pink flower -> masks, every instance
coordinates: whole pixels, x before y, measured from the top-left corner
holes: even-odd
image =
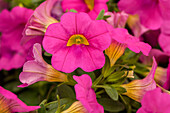
[[[16,95],[0,86],[0,112],[2,113],[6,113],[21,112],[27,112],[36,110],[40,108],[40,106],[28,106],[19,99],[18,99],[17,95]]]
[[[128,46],[128,48],[136,53],[139,53],[141,51],[144,55],[148,56],[149,53],[151,49],[151,46],[149,44],[142,42],[137,38],[129,34],[127,30],[122,28],[118,28],[114,30],[113,29],[112,35],[112,39],[116,40],[118,42],[126,45],[127,48]]]
[[[0,14],[0,31],[2,34],[0,42],[0,70],[2,69],[9,70],[15,68],[21,68],[24,63],[26,59],[28,50],[31,46],[29,45],[32,43],[34,43],[34,41],[30,41],[27,45],[23,46],[20,45],[20,41],[22,37],[22,32],[28,19],[32,13],[33,11],[34,10],[18,7],[14,7],[10,12],[7,10],[3,10]]]
[[[130,28],[132,31],[135,37],[139,37],[144,33],[148,31],[149,29],[145,27],[140,23],[140,19],[138,15],[129,15],[129,17],[127,23]]]
[[[167,6],[168,8],[168,4],[169,0],[120,0],[118,4],[119,9],[122,11],[124,10],[126,12],[130,14],[138,14],[140,18],[141,24],[142,24],[146,27],[152,29],[156,29],[160,28],[161,25],[163,21],[162,14],[164,12],[168,13],[169,10],[165,8]]]
[[[167,79],[163,87],[168,90],[170,89],[170,58],[169,60],[169,64],[167,70]]]
[[[78,84],[75,85],[76,97],[76,99],[80,101],[86,109],[88,112],[89,113],[104,113],[104,111],[103,107],[99,104],[98,103],[96,99],[96,95],[94,91],[91,87],[92,85],[92,81],[89,75],[83,74],[85,75],[79,76],[73,76],[73,77],[77,82]]]
[[[144,79],[140,80],[134,80],[127,84],[120,85],[123,87],[128,91],[124,93],[124,94],[128,96],[134,100],[138,101],[139,102],[140,102],[144,95],[147,91],[152,90],[156,88],[156,84],[154,80],[154,77],[157,66],[157,64],[154,57],[153,58],[153,63],[152,68],[150,72]]]
[[[169,54],[170,54],[170,25],[169,27],[170,23],[170,12],[169,14],[170,6],[170,1],[168,0],[162,0],[162,5],[164,6],[163,9],[162,14],[163,12],[162,16],[163,14],[163,22],[161,26],[161,33],[158,40],[159,43],[161,48],[162,48],[163,51]]]
[[[45,34],[45,36],[43,40],[43,46],[45,50],[49,53],[53,54],[52,59],[52,65],[55,69],[69,73],[73,71],[77,68],[79,67],[88,72],[93,71],[96,69],[98,69],[102,68],[105,63],[105,57],[103,53],[104,50],[108,47],[109,47],[111,40],[109,33],[109,32],[106,26],[107,24],[105,21],[101,20],[91,20],[91,18],[85,13],[75,13],[69,12],[64,14],[61,18],[61,19],[60,23],[55,23],[50,25],[47,30]]]
[[[169,113],[170,111],[170,100],[169,102],[170,98],[170,95],[166,93],[162,93],[160,88],[156,88],[156,89],[146,92],[146,93],[143,97],[142,102],[141,100],[142,107],[139,109],[138,109],[137,113]]]
[[[105,9],[106,12],[108,10],[106,2],[108,2],[108,0],[63,0],[62,5],[62,6],[65,12],[67,10],[73,9],[77,10],[79,12],[85,12],[89,14],[92,19],[96,19],[96,18],[101,10],[104,9]]]
[[[60,12],[60,10],[55,9],[57,4],[59,0],[48,0],[40,4],[40,6],[36,8],[34,12],[31,16],[29,20],[30,21],[28,21],[23,33],[22,44],[25,44],[28,40],[37,38],[42,41],[44,35],[48,26],[53,23],[57,23],[59,21],[53,17],[58,17],[57,13],[53,13],[56,12]]]
[[[136,53],[139,53],[141,51],[144,55],[148,55],[151,49],[151,46],[150,45],[143,42],[140,42],[138,38],[134,37],[133,36],[129,34],[127,30],[123,28],[118,28],[114,29],[110,26],[108,26],[109,30],[110,30],[110,34],[112,38],[112,42],[110,46],[105,51],[106,55],[109,57],[111,64],[111,66],[113,66],[119,57],[123,55],[124,52],[127,47],[131,50]]]
[[[149,56],[147,56],[141,55],[140,59],[142,62],[143,63],[146,65],[151,65],[152,57],[154,56],[158,64],[163,65],[167,65],[170,55],[170,54],[168,54],[164,52],[160,51],[162,50],[156,49],[151,49],[150,54],[149,52]]]
[[[20,87],[26,87],[36,82],[41,81],[58,82],[67,82],[67,75],[56,70],[50,65],[45,62],[41,54],[42,54],[42,49],[40,44],[36,43],[37,44],[34,44],[33,48],[33,52],[35,60],[31,60],[26,62],[23,67],[23,72],[20,73],[19,77],[20,81],[24,84],[17,86]]]
[[[124,28],[129,15],[124,12],[117,12],[119,13],[113,12],[114,13],[110,12],[107,12],[103,15],[108,16],[112,16],[106,19],[106,20],[109,24],[113,26],[113,28]]]

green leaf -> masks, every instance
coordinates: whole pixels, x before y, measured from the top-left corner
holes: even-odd
[[[106,93],[110,96],[110,98],[116,101],[118,100],[118,93],[116,89],[114,87],[110,86],[107,88],[105,88]]]
[[[38,109],[38,113],[46,113],[46,109],[43,103],[42,105],[41,103],[40,107],[42,108]]]
[[[69,12],[73,12],[76,13],[78,12],[74,9],[70,9]]]
[[[61,98],[70,98],[75,99],[76,98],[75,94],[73,90],[70,86],[64,84],[60,86],[57,88],[57,93],[60,97]]]
[[[104,16],[105,11],[106,10],[102,9],[99,14],[97,18],[95,19],[98,20],[102,20]]]
[[[54,101],[52,102],[51,102],[45,105],[47,110],[47,113],[55,113],[57,111],[58,105],[58,101]],[[75,100],[67,98],[62,98],[64,99],[60,99],[60,106],[66,105],[64,106],[66,107],[62,110],[65,110],[70,107]]]
[[[28,105],[31,106],[38,105],[40,102],[40,94],[35,90],[28,89],[23,92],[19,94],[18,93],[18,98],[19,98]]]
[[[107,80],[109,82],[113,82],[118,80],[122,78],[122,76],[126,73],[123,71],[118,71],[116,72],[115,72],[108,77]]]
[[[119,85],[112,85],[112,87],[113,87],[121,94],[127,92],[125,88],[124,88]]]
[[[117,101],[113,101],[112,99],[106,98],[100,98],[102,99],[98,99],[99,104],[101,104],[104,108],[105,111],[112,112],[119,112],[125,109],[125,107],[121,102]]]

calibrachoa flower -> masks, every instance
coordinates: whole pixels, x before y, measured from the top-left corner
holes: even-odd
[[[29,40],[33,38],[34,40],[34,38],[38,38],[40,40],[43,38],[44,34],[45,33],[48,26],[53,23],[57,23],[59,21],[54,18],[55,17],[57,16],[53,13],[51,12],[55,12],[52,10],[55,8],[55,4],[59,1],[57,0],[48,0],[40,4],[40,6],[36,8],[34,12],[31,16],[28,22],[27,23],[27,24],[23,33],[22,43],[24,44],[25,43]],[[57,13],[57,10],[56,11]]]
[[[76,99],[80,101],[84,107],[88,112],[89,113],[104,113],[104,110],[102,106],[98,103],[96,99],[96,95],[94,91],[91,87],[92,85],[92,81],[89,75],[83,74],[85,75],[79,76],[74,76],[73,75],[74,81],[75,79],[78,84],[75,85]]]
[[[154,79],[156,83],[162,86],[163,86],[167,79],[167,69],[162,67],[158,66],[155,72]],[[147,69],[151,71],[152,68],[151,67],[147,67]],[[145,75],[147,76],[149,73],[150,72],[146,72]]]
[[[31,60],[26,62],[23,67],[23,71],[19,76],[20,81],[24,84],[21,85],[17,87],[26,87],[36,82],[41,81],[58,82],[67,82],[67,75],[56,70],[50,65],[45,62],[41,54],[42,54],[42,49],[40,44],[36,43],[35,45],[34,43],[33,52],[35,60]]]
[[[130,13],[127,21],[127,23],[128,25],[132,31],[135,37],[139,37],[144,33],[148,31],[149,29],[143,26],[140,22],[139,16],[137,15],[130,15]]]
[[[0,31],[2,34],[1,38],[0,39],[0,70],[2,69],[9,70],[14,68],[18,68],[22,67],[26,59],[28,49],[31,47],[31,43],[35,42],[34,41],[30,42],[26,46],[22,46],[20,45],[20,41],[22,37],[22,32],[28,19],[33,12],[33,10],[25,8],[18,7],[14,7],[10,12],[7,10],[6,9],[1,12],[0,15]]]
[[[112,43],[111,44],[105,51],[105,52],[108,56],[110,60],[111,64],[111,66],[113,66],[119,57],[122,56],[126,48],[128,47],[128,48],[136,53],[139,53],[141,51],[144,55],[148,55],[151,49],[151,46],[150,45],[143,42],[140,42],[139,39],[129,34],[127,30],[123,28],[116,28],[118,29],[111,30]],[[112,29],[111,27],[110,29]]]
[[[169,60],[169,64],[167,70],[167,79],[163,87],[168,90],[170,89],[170,58]]]
[[[161,26],[161,33],[158,40],[159,43],[161,48],[162,48],[163,51],[169,54],[170,54],[170,26],[169,28],[170,22],[170,14],[166,11],[169,11],[170,9],[170,1],[168,0],[167,1],[166,3],[165,1],[163,5],[168,7],[163,8],[165,9],[163,12],[163,18],[164,20],[162,25]]]
[[[108,0],[63,0],[62,2],[62,6],[65,12],[67,10],[73,9],[77,10],[79,12],[85,12],[89,14],[92,19],[96,19],[96,18],[101,10],[104,9],[105,9],[106,12],[108,10],[106,2],[110,1]]]
[[[112,25],[113,28],[124,28],[129,15],[122,11],[123,12],[116,12],[118,13],[114,12],[113,13],[111,12],[107,12],[103,15],[108,16],[112,16],[106,19],[106,21],[111,25]]]
[[[146,92],[148,91],[156,88],[156,84],[154,80],[154,76],[157,66],[157,64],[154,57],[153,59],[153,63],[152,68],[148,76],[141,80],[134,80],[127,84],[120,85],[123,87],[128,91],[124,93],[124,94],[137,101],[140,102]]]
[[[152,29],[156,29],[160,28],[161,25],[163,20],[162,15],[163,13],[162,12],[168,11],[168,9],[166,10],[165,6],[170,7],[168,5],[169,0],[120,0],[118,4],[119,9],[122,11],[124,11],[130,14],[138,14],[140,18],[141,23],[146,27]]]
[[[140,60],[141,60],[143,64],[147,65],[151,65],[152,64],[151,60],[152,62],[152,57],[154,56],[158,64],[165,65],[167,65],[170,55],[170,54],[160,51],[162,50],[156,49],[151,49],[150,54],[149,52],[149,56],[140,55],[142,56],[140,56]]]
[[[85,107],[84,109],[84,107],[80,101],[77,101],[73,103],[69,108],[62,112],[60,113],[89,113],[86,109]]]
[[[88,72],[93,71],[96,69],[99,69],[103,67],[105,62],[105,57],[103,53],[104,50],[110,45],[111,39],[109,32],[107,28],[107,24],[105,21],[101,20],[91,20],[91,19],[88,14],[84,13],[75,13],[69,12],[64,14],[61,18],[61,19],[60,23],[55,23],[50,25],[47,30],[45,34],[45,36],[43,40],[43,46],[45,50],[49,53],[53,54],[52,59],[52,66],[56,69],[60,71],[63,71],[67,73],[74,71],[75,69],[79,67]]]
[[[16,95],[0,86],[0,113],[7,113],[22,112],[27,112],[36,110],[40,108],[40,106],[28,106],[20,100],[17,96],[18,95]]]
[[[143,97],[141,102],[142,106],[137,112],[138,113],[169,113],[170,111],[170,100],[169,102],[170,98],[170,95],[166,93],[162,93],[160,88],[156,88],[156,89],[146,92],[146,93]]]

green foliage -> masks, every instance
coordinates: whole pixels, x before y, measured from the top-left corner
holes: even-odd
[[[69,12],[79,13],[75,10],[75,9],[70,9]]]
[[[60,86],[57,88],[57,94],[58,94],[60,98],[68,98],[75,99],[76,97],[76,96],[73,90],[70,86],[64,84]]]
[[[105,88],[106,93],[110,96],[110,98],[114,100],[115,101],[119,100],[118,99],[118,94],[117,90],[113,87],[112,86],[108,86],[108,88]]]
[[[44,51],[44,56],[46,56],[51,57],[52,55],[52,54],[45,52]]]
[[[116,72],[115,72],[108,77],[107,80],[109,82],[114,82],[122,78],[123,75],[125,75],[125,72],[123,71],[118,71]]]
[[[104,16],[105,11],[106,10],[102,9],[96,19],[97,20],[102,20]]]
[[[58,101],[54,101],[49,103],[45,105],[47,112],[48,113],[55,113],[56,112],[59,105],[60,104],[60,106],[63,106],[63,109],[61,110],[67,110],[65,109],[70,108],[68,107],[72,105],[72,103],[76,100],[74,100],[67,98],[62,98],[64,99],[60,99],[60,102]]]
[[[103,106],[105,111],[114,112],[119,112],[124,110],[125,108],[125,107],[121,102],[117,101],[113,101],[112,99],[106,98],[102,98],[98,99],[99,104],[101,104]]]
[[[34,9],[40,5],[41,3],[45,1],[46,0],[12,0],[10,4],[11,4],[11,7],[19,6],[23,6],[29,8]]]

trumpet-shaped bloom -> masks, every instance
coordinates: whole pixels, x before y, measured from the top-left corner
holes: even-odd
[[[36,110],[40,108],[40,106],[28,106],[20,100],[17,96],[18,95],[16,95],[0,86],[0,112],[3,113],[7,113],[22,112],[27,112]]]
[[[129,47],[128,48],[136,53],[139,53],[141,51],[144,55],[148,55],[151,49],[151,46],[150,45],[143,42],[140,42],[138,38],[134,37],[128,33],[128,31],[126,29],[122,28],[113,29],[109,26],[108,26],[111,30],[110,29],[110,34],[112,38],[112,42],[110,46],[105,51],[105,52],[109,58],[111,63],[111,66],[115,65],[114,64],[120,56],[124,53],[125,49],[125,48]]]
[[[61,18],[61,19],[60,23],[51,24],[48,28],[45,34],[45,36],[43,40],[43,46],[45,50],[53,55],[52,58],[52,66],[56,69],[60,71],[63,71],[67,73],[74,71],[75,69],[79,67],[88,72],[93,71],[93,70],[102,68],[102,66],[104,66],[105,61],[105,57],[103,53],[104,50],[110,45],[111,39],[109,32],[107,28],[107,24],[105,21],[101,20],[91,20],[91,19],[88,14],[84,13],[75,13],[69,12],[64,14]]]
[[[41,45],[37,43],[35,44],[34,44],[33,48],[33,52],[35,60],[31,60],[26,62],[23,67],[23,72],[20,73],[19,78],[20,80],[23,84],[17,87],[25,87],[30,85],[36,82],[41,81],[58,82],[67,82],[67,75],[60,72],[56,70],[50,65],[46,63],[41,55],[42,53]]]
[[[96,18],[101,10],[104,9],[105,9],[106,12],[108,10],[106,2],[109,0],[63,0],[62,2],[62,6],[65,12],[67,10],[73,9],[77,10],[79,12],[85,12],[89,14],[92,19],[96,19]]]
[[[162,93],[160,88],[156,88],[156,89],[146,92],[146,93],[143,97],[141,102],[142,106],[137,112],[138,113],[169,113],[170,111],[170,100],[169,102],[170,98],[170,95],[166,93]]]
[[[129,26],[133,33],[135,37],[139,37],[144,33],[148,31],[149,29],[145,27],[140,23],[140,19],[138,15],[129,15],[129,17],[127,21],[128,26]]]
[[[28,19],[32,13],[34,11],[29,9],[19,7],[15,7],[10,11],[6,10],[6,9],[1,12],[0,15],[0,31],[2,34],[0,41],[0,70],[2,69],[9,70],[14,68],[18,68],[22,67],[25,61],[26,61],[27,53],[29,49],[34,41],[28,43],[27,45],[23,46],[20,45],[20,41],[22,37],[22,32]]]
[[[167,0],[127,0],[129,1],[125,0],[120,0],[118,4],[119,9],[122,11],[124,10],[126,12],[130,14],[138,14],[140,18],[141,23],[146,27],[152,29],[156,29],[160,28],[161,25],[163,20],[162,19],[162,15],[163,9],[165,9],[165,4],[162,3],[166,2],[170,2]],[[164,10],[167,12],[169,10]],[[167,5],[168,7],[168,4]]]
[[[128,91],[124,93],[126,95],[135,100],[139,102],[141,102],[141,100],[146,92],[148,91],[156,88],[156,84],[154,80],[154,76],[157,66],[157,64],[154,57],[153,59],[153,63],[152,68],[148,76],[141,80],[134,80],[127,84],[120,85],[123,87]]]
[[[53,23],[57,23],[59,21],[54,18],[55,16],[56,18],[56,13],[52,13],[54,8],[55,8],[55,4],[59,1],[57,0],[48,0],[40,4],[40,6],[36,8],[34,12],[31,16],[23,32],[23,36],[22,41],[23,44],[27,42],[27,41],[31,39],[38,38],[40,40],[42,40],[43,37],[45,32],[46,32],[47,27],[51,24]]]
[[[114,13],[110,12],[107,12],[103,15],[108,16],[112,16],[108,18],[107,17],[106,21],[115,28],[124,28],[129,15],[122,11],[123,12],[117,12],[119,13],[113,12]]]
[[[170,54],[168,54],[164,52],[160,51],[162,50],[156,49],[152,49],[149,54],[149,56],[147,56],[141,55],[140,59],[142,62],[143,63],[146,65],[151,65],[152,64],[151,60],[152,62],[152,57],[154,56],[158,64],[167,65],[170,55]]]
[[[84,107],[80,101],[77,101],[75,102],[66,110],[60,113],[89,113],[86,109],[85,107],[84,109]]]
[[[104,113],[104,110],[102,106],[98,103],[96,99],[96,95],[94,91],[91,87],[92,85],[92,81],[89,75],[83,74],[85,75],[79,76],[74,76],[73,75],[74,81],[75,79],[78,84],[75,85],[76,97],[77,101],[78,99],[86,109],[88,112],[89,113]]]

